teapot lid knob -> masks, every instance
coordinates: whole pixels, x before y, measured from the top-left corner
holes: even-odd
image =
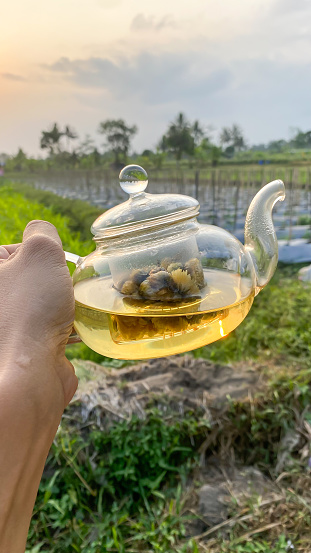
[[[95,220],[91,228],[92,233],[95,235],[95,240],[99,241],[106,237],[109,238],[122,235],[126,232],[131,232],[139,227],[146,233],[148,228],[152,228],[158,224],[192,218],[197,216],[199,211],[199,205],[196,199],[177,194],[148,194],[144,192],[148,184],[148,176],[146,171],[138,165],[128,165],[121,170],[119,177],[121,189],[130,195],[130,199],[106,211]]]
[[[131,195],[135,195],[140,194],[145,190],[148,184],[148,174],[141,166],[133,164],[127,166],[122,169],[119,175],[119,180],[121,188],[127,193]]]

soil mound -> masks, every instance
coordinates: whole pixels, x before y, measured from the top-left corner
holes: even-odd
[[[79,380],[79,388],[73,399],[72,406],[80,406],[84,421],[88,418],[89,413],[97,407],[102,409],[108,417],[126,418],[134,414],[144,418],[144,406],[152,400],[158,406],[170,404],[170,408],[176,409],[180,412],[186,409],[201,409],[208,416],[210,408],[219,409],[227,403],[228,396],[238,400],[253,393],[260,385],[260,373],[254,366],[236,366],[216,364],[204,359],[196,359],[188,355],[156,359],[140,362],[135,365],[118,370],[99,365],[89,361],[74,360],[74,364]]]

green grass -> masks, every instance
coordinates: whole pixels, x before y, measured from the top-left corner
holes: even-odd
[[[224,538],[214,533],[208,542],[187,537],[188,510],[185,506],[185,491],[193,470],[197,466],[200,445],[207,445],[206,455],[217,455],[224,459],[227,451],[233,452],[237,461],[257,466],[273,479],[277,476],[275,468],[280,442],[290,429],[303,435],[311,422],[311,332],[310,328],[311,288],[297,280],[298,267],[280,267],[270,283],[256,298],[249,316],[230,336],[192,353],[219,362],[245,362],[256,359],[263,365],[263,390],[241,402],[229,400],[227,406],[210,421],[202,419],[200,411],[187,411],[182,417],[171,411],[159,412],[151,402],[146,411],[146,418],[115,422],[99,431],[95,424],[82,425],[79,431],[70,418],[64,420],[51,449],[39,491],[28,540],[28,553],[116,553],[282,553],[288,551],[287,540],[291,538],[296,550],[307,553],[311,521],[311,505],[309,496],[310,478],[298,447],[289,453],[284,480],[284,503],[280,517],[283,525],[275,530],[268,528],[273,521],[273,508],[260,506],[258,499],[246,508],[251,517],[244,523],[237,506],[231,510],[237,522]],[[9,243],[21,240],[23,229],[29,220],[39,218],[48,220],[56,226],[66,249],[84,255],[91,251],[92,245],[84,222],[83,205],[78,220],[73,214],[74,209],[69,200],[61,215],[58,211],[58,199],[42,196],[40,192],[14,185],[0,187],[0,243]],[[89,359],[107,364],[107,360],[80,344],[67,349],[70,357]],[[124,362],[110,361],[115,368],[123,366]]]
[[[47,216],[59,215],[65,217],[68,229],[76,235],[78,234],[83,242],[90,243],[92,236],[90,232],[90,228],[95,219],[102,213],[102,211],[86,202],[79,200],[72,200],[58,196],[48,191],[36,189],[26,184],[15,182],[14,183],[7,180],[2,181],[2,187],[0,179],[0,191],[7,187],[11,190],[11,194],[18,194],[28,201],[19,206],[23,213],[27,202],[30,210],[32,205],[39,204],[50,209],[51,213],[45,212]]]
[[[63,243],[64,249],[77,253],[80,255],[85,255],[93,249],[90,238],[87,240],[82,240],[79,232],[75,231],[73,232],[70,227],[71,221],[69,217],[56,213],[54,208],[47,207],[38,201],[30,201],[23,195],[16,190],[15,187],[9,185],[0,187],[0,243],[7,244],[21,242],[23,231],[28,222],[34,219],[41,219],[49,221],[56,226]]]
[[[173,412],[160,412],[150,403],[143,420],[134,417],[129,421],[116,422],[99,431],[93,423],[96,414],[80,434],[66,422],[57,436],[47,463],[46,472],[41,484],[29,539],[30,544],[42,543],[42,551],[56,553],[74,551],[91,553],[114,552],[219,553],[281,552],[286,550],[287,539],[298,545],[306,542],[311,522],[311,503],[303,498],[304,490],[310,489],[310,480],[303,486],[290,480],[306,473],[297,448],[288,454],[287,477],[288,486],[292,491],[284,501],[283,527],[297,519],[297,526],[277,537],[269,531],[273,510],[261,511],[251,505],[248,512],[253,514],[249,522],[233,528],[225,541],[215,533],[207,548],[200,540],[187,538],[186,525],[190,515],[184,505],[186,483],[198,461],[199,447],[207,443],[206,456],[215,455],[224,460],[229,451],[235,451],[236,462],[258,466],[269,478],[279,476],[274,471],[281,441],[291,429],[303,433],[305,422],[311,424],[311,365],[300,370],[298,358],[295,366],[273,365],[266,367],[264,388],[254,396],[242,401],[229,400],[227,406],[210,421],[203,420],[199,410],[195,412],[189,411],[181,416]],[[254,529],[266,526],[268,531],[256,534]],[[243,537],[249,529],[252,533],[252,542]],[[261,502],[254,498],[254,504]]]
[[[229,362],[257,358],[268,360],[272,358],[277,359],[285,364],[299,359],[300,363],[311,365],[311,327],[310,323],[311,303],[311,285],[299,281],[297,275],[300,265],[279,267],[270,283],[260,293],[254,300],[250,313],[237,329],[224,339],[205,347],[198,349],[193,352],[196,357],[204,357],[219,362]]]
[[[140,551],[170,553],[206,551],[229,553],[239,551],[243,553],[262,551],[283,551],[286,535],[277,539],[268,533],[259,536],[250,544],[243,537],[247,529],[247,525],[233,529],[225,542],[215,534],[212,541],[216,548],[206,549],[195,539],[187,539],[186,526],[189,514],[184,507],[186,483],[193,469],[197,465],[200,445],[208,443],[206,456],[215,454],[224,459],[226,450],[235,451],[236,461],[257,466],[271,476],[271,467],[275,466],[280,441],[289,429],[295,429],[299,418],[302,429],[304,421],[311,421],[311,414],[308,408],[311,401],[311,369],[301,374],[281,374],[273,377],[265,390],[254,399],[242,402],[229,401],[227,408],[211,422],[202,419],[201,413],[188,411],[182,416],[172,412],[161,413],[151,405],[146,409],[146,418],[117,422],[99,431],[94,423],[95,415],[80,433],[66,421],[57,435],[47,462],[45,473],[41,483],[29,537],[29,548],[41,543],[39,551],[56,553],[73,551],[90,553]],[[292,508],[291,516],[300,519],[300,529],[287,533],[294,543],[300,543],[311,524],[310,507],[299,491],[300,504],[296,505],[294,497],[288,497],[288,508]],[[298,452],[289,454],[294,477],[301,470]],[[261,520],[270,513],[261,515],[251,506],[248,512],[255,511],[251,523],[260,528],[264,525]],[[301,516],[303,512],[303,527],[301,531]]]
[[[277,539],[273,545],[264,540],[256,541],[242,545],[236,544],[225,548],[221,548],[220,553],[290,553],[289,542],[284,534]]]
[[[158,543],[157,551],[169,552],[168,546],[184,534],[183,521],[177,516],[181,493],[181,486],[177,486],[178,482],[184,482],[197,454],[190,441],[204,435],[209,423],[189,415],[183,420],[164,421],[162,414],[153,409],[145,421],[136,418],[116,424],[105,431],[92,430],[83,437],[64,429],[58,433],[47,462],[46,474],[40,485],[35,514],[29,536],[29,544],[35,545],[39,541],[44,546],[49,546],[53,552],[82,551],[95,552],[115,550],[124,551],[124,542],[128,540],[134,544],[141,543],[142,539],[151,545]],[[173,505],[166,513],[167,503]]]

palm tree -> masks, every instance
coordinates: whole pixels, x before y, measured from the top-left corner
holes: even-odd
[[[223,127],[220,134],[220,141],[222,148],[224,144],[229,144],[232,140],[232,132],[230,128],[228,127]]]
[[[60,145],[60,140],[63,134],[58,127],[57,123],[55,123],[50,131],[42,131],[42,135],[40,141],[40,145],[41,149],[48,149],[50,155],[55,155],[55,153],[60,153],[61,150]]]
[[[126,163],[127,155],[129,150],[132,137],[136,134],[138,129],[136,125],[128,126],[122,118],[118,120],[107,120],[100,123],[99,127],[98,132],[106,136],[106,143],[114,154],[115,158],[115,165],[118,166],[120,165],[120,155]]]
[[[228,144],[235,151],[239,151],[246,147],[245,141],[243,135],[241,128],[237,124],[233,124],[231,128],[227,127],[223,128],[220,135],[220,139],[221,145]]]
[[[194,150],[194,139],[191,132],[192,131],[191,126],[183,113],[179,113],[174,121],[170,125],[168,129],[166,134],[162,137],[161,142],[163,146],[164,146],[174,154],[177,162],[179,162],[181,158],[183,153],[187,154],[192,155]]]
[[[245,148],[245,143],[242,131],[240,127],[238,125],[234,124],[231,129],[232,143],[233,147],[239,151],[244,148]]]
[[[74,129],[68,125],[66,125],[65,130],[63,133],[63,136],[66,136],[67,140],[67,145],[68,151],[69,153],[69,148],[70,140],[74,140],[78,138],[78,136]]]
[[[205,133],[198,120],[195,120],[192,126],[192,130],[194,141],[195,147],[199,146],[200,142],[201,142],[205,135]]]

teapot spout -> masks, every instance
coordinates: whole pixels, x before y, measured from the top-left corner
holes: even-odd
[[[254,266],[257,280],[256,289],[256,294],[269,282],[275,271],[278,260],[278,243],[272,219],[272,209],[277,201],[283,201],[285,198],[285,190],[284,183],[280,180],[275,180],[264,186],[256,195],[253,199],[249,207],[246,218],[245,227],[245,249],[250,253]]]

